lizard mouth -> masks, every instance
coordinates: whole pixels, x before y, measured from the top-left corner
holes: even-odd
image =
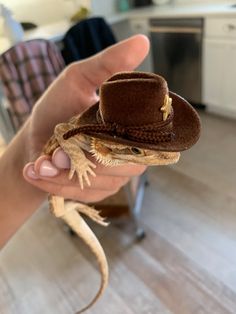
[[[98,140],[94,138],[91,141],[91,146],[90,153],[92,153],[93,157],[100,163],[106,166],[114,166],[120,164],[125,162],[121,159],[123,158],[117,158],[117,155],[113,152],[112,148],[106,145],[99,140]]]
[[[180,157],[180,152],[165,152],[149,150],[117,144],[106,142],[93,138],[91,144],[91,149],[90,151],[96,159],[96,160],[104,165],[110,165],[108,166],[117,165],[130,162],[138,164],[151,165],[165,165],[177,163]]]
[[[180,157],[180,152],[159,152],[159,153],[154,159],[156,159],[156,163],[153,159],[153,165],[167,165],[174,164],[178,162]]]
[[[174,164],[178,162],[180,157],[180,153],[178,152],[161,152],[149,151],[145,151],[146,155],[138,158],[135,156],[125,156],[122,158],[128,162],[131,162],[139,164],[141,164],[149,166],[167,165]]]

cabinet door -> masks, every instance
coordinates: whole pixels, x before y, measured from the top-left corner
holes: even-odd
[[[222,42],[215,40],[211,40],[205,39],[203,43],[203,101],[206,105],[222,107],[223,103],[223,96],[222,94],[223,88],[222,84],[224,84],[225,78],[225,67],[226,61],[225,61],[227,54],[227,47]]]
[[[236,111],[236,45],[236,41],[232,40],[204,39],[203,70],[203,97],[204,103],[210,106],[215,106],[223,110],[231,110]]]
[[[227,108],[236,112],[236,41],[235,41],[228,44],[227,49],[227,57],[225,61],[225,67],[224,71],[225,71],[224,92],[224,99],[226,100],[225,105]]]
[[[149,37],[149,23],[148,19],[144,19],[136,18],[134,19],[130,19],[130,26],[132,34],[143,34]],[[138,70],[140,71],[153,72],[152,55],[151,48],[149,52],[149,53],[142,63],[139,67]]]

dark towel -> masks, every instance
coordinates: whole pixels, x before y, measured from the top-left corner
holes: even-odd
[[[78,23],[69,29],[65,36],[63,40],[63,47],[62,53],[65,63],[68,64],[74,61],[80,60],[88,57],[98,52],[117,42],[112,31],[110,27],[103,18],[99,17],[94,17],[82,21]]]

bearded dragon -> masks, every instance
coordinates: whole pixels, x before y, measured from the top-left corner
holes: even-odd
[[[179,160],[180,152],[172,152],[156,151],[122,144],[108,140],[99,139],[94,136],[86,135],[81,133],[73,135],[68,138],[64,137],[68,132],[72,131],[78,127],[78,117],[74,117],[67,123],[58,124],[55,128],[54,134],[46,145],[43,152],[45,154],[52,155],[56,148],[61,147],[69,157],[71,164],[69,175],[70,180],[76,175],[79,181],[82,190],[85,184],[90,185],[90,181],[89,176],[95,176],[95,164],[86,157],[85,151],[91,153],[96,159],[100,163],[107,166],[114,166],[126,163],[131,163],[147,165],[166,165],[175,163]],[[104,291],[108,283],[108,265],[104,251],[97,238],[81,216],[80,214],[84,214],[96,222],[104,226],[108,224],[99,214],[99,212],[85,204],[71,201],[65,201],[62,197],[54,195],[50,195],[49,200],[51,211],[55,216],[64,220],[73,230],[88,246],[94,254],[98,262],[101,275],[101,284],[98,292],[92,301],[84,308],[77,313],[81,313],[86,310],[94,304]]]
[[[54,134],[44,149],[44,154],[52,155],[59,146],[69,156],[70,162],[69,179],[77,176],[82,190],[85,184],[90,185],[90,176],[95,176],[95,164],[87,157],[86,153],[92,154],[99,163],[108,166],[114,166],[126,163],[131,163],[147,165],[166,165],[176,163],[180,157],[180,151],[188,149],[198,141],[200,133],[200,120],[197,114],[190,104],[180,96],[168,90],[167,83],[164,78],[156,74],[141,72],[121,72],[115,74],[103,83],[100,88],[100,100],[81,114],[70,119],[68,123],[62,123],[55,126]],[[101,274],[101,284],[98,292],[92,301],[78,313],[85,311],[96,302],[106,288],[108,281],[108,267],[106,257],[102,247],[96,237],[80,215],[84,214],[99,224],[106,226],[107,224],[95,209],[85,204],[65,200],[61,197],[54,195],[50,195],[49,200],[52,213],[57,217],[62,218],[89,247],[96,257]]]

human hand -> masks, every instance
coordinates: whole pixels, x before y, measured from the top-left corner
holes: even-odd
[[[104,166],[96,162],[96,161],[91,155],[87,154],[87,158],[91,160],[96,165],[96,169],[93,169],[97,177],[90,176],[90,181],[91,185],[89,186],[85,183],[83,190],[80,187],[79,181],[75,175],[70,181],[68,177],[70,165],[70,161],[67,155],[59,148],[54,153],[52,157],[46,156],[41,156],[33,163],[29,163],[24,171],[24,172],[28,171],[28,174],[34,179],[32,180],[26,179],[35,186],[51,194],[63,196],[65,198],[81,201],[86,203],[93,202],[97,202],[115,193],[134,176],[140,175],[147,167],[140,165],[132,165],[128,164],[111,167]]]
[[[78,114],[83,111],[96,102],[98,98],[96,91],[103,81],[116,72],[135,69],[143,60],[147,53],[149,48],[149,43],[147,38],[142,35],[136,35],[125,41],[111,47],[99,54],[84,61],[75,63],[66,68],[37,103],[28,122],[28,136],[29,160],[35,160],[39,155],[43,147],[51,135],[56,124],[67,121],[71,116]],[[130,165],[111,167],[105,167],[96,163],[97,167],[95,171],[97,178],[91,178],[91,187],[86,186],[84,190],[79,189],[77,180],[68,181],[68,173],[69,161],[67,156],[61,150],[57,150],[51,158],[48,156],[41,156],[34,162],[28,163],[24,168],[23,175],[28,182],[42,190],[49,193],[85,202],[93,202],[98,201],[114,193],[133,176],[141,174],[145,170],[145,166]]]

